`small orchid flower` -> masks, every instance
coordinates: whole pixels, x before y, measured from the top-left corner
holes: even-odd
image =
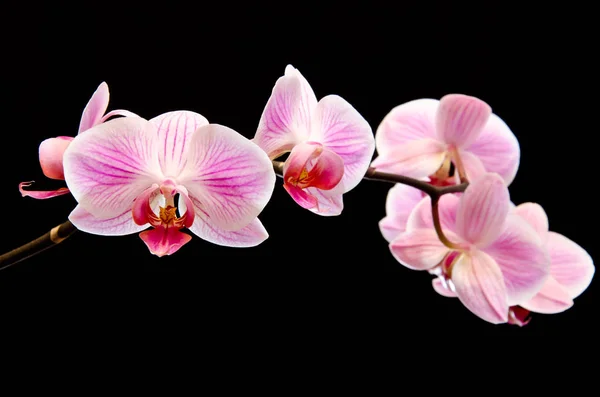
[[[80,123],[78,133],[82,133],[92,127],[105,121],[114,116],[138,116],[126,110],[113,110],[105,115],[109,102],[109,92],[108,85],[104,82],[102,82],[92,96],[84,109]],[[64,180],[63,159],[64,152],[74,138],[67,136],[58,136],[58,137],[46,139],[39,145],[39,159],[42,170],[45,176],[51,179]],[[19,183],[19,190],[23,197],[28,196],[37,199],[45,199],[63,195],[69,193],[69,189],[64,187],[53,191],[30,191],[22,189],[31,185],[33,181]]]
[[[352,190],[362,179],[368,168],[374,152],[374,139],[372,131],[368,123],[348,102],[336,95],[329,95],[318,101],[310,85],[297,69],[288,64],[285,70],[285,75],[278,79],[261,117],[257,131],[253,141],[263,149],[273,161],[287,152],[291,152],[285,162],[283,172],[284,188],[299,205],[321,215],[339,215],[343,208],[342,194]]]
[[[186,110],[163,114],[149,121],[139,118],[122,118],[111,120],[96,126],[75,138],[65,152],[64,159],[65,176],[68,187],[79,204],[68,218],[77,228],[86,232],[101,235],[123,235],[141,232],[140,236],[153,254],[160,256],[172,254],[192,238],[180,229],[188,228],[201,238],[219,245],[242,247],[256,246],[269,236],[257,217],[269,200],[274,189],[275,177],[270,160],[258,146],[228,127],[209,123],[203,116]],[[144,232],[150,225],[154,228]]]
[[[558,313],[569,309],[573,304],[573,299],[579,296],[589,286],[595,272],[595,268],[591,256],[580,246],[565,236],[549,230],[548,218],[544,210],[538,203],[524,203],[517,206],[514,211],[531,225],[539,235],[544,243],[550,257],[550,274],[540,290],[532,299],[512,308],[509,314],[509,322],[519,325],[526,325],[529,312],[534,312],[548,314]]]
[[[518,141],[507,125],[497,116],[491,113],[491,108],[484,102],[474,97],[458,94],[445,95],[441,100],[423,99],[411,101],[396,107],[383,119],[375,135],[378,156],[371,165],[379,171],[394,173],[420,179],[427,178],[439,184],[455,184],[456,177],[450,175],[451,165],[455,167],[461,180],[466,179],[472,180],[487,172],[499,173],[507,185],[511,183],[518,169],[520,154]]]
[[[446,236],[452,243],[450,247],[443,244],[434,229],[430,197],[424,198],[410,214],[405,231],[395,238],[390,245],[391,252],[398,261],[410,269],[427,270],[440,277],[433,284],[435,290],[447,296],[456,295],[467,308],[486,321],[493,323],[504,323],[508,321],[508,307],[528,301],[538,292],[548,275],[549,260],[541,240],[533,228],[521,218],[510,211],[510,202],[508,190],[501,176],[494,173],[487,173],[474,180],[461,196],[448,194],[442,196],[439,203],[440,222]]]

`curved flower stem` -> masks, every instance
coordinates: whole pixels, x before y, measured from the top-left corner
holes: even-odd
[[[441,225],[439,214],[439,200],[442,195],[452,193],[457,193],[464,192],[468,186],[467,182],[457,185],[440,187],[432,185],[424,181],[405,176],[377,171],[375,168],[369,167],[363,179],[393,183],[398,183],[410,186],[422,191],[431,197],[432,209],[432,214],[435,230],[441,242],[449,248],[457,248],[457,245],[449,240],[443,232]],[[284,162],[278,161],[272,161],[275,172],[278,176],[283,176],[283,168]]]
[[[78,230],[70,221],[67,221],[53,228],[48,232],[36,239],[0,256],[0,270],[5,269],[19,262],[35,255],[60,243]]]

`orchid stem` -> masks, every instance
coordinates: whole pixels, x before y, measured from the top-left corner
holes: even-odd
[[[78,230],[70,221],[67,221],[53,228],[48,232],[36,239],[0,256],[0,270],[5,269],[37,254],[62,242]]]
[[[432,185],[424,181],[405,176],[377,171],[375,168],[369,167],[363,179],[393,183],[398,183],[413,187],[427,194],[431,197],[432,209],[432,215],[435,229],[439,239],[446,247],[454,249],[458,246],[449,240],[445,235],[442,229],[439,213],[439,201],[440,197],[446,194],[464,192],[468,186],[468,182],[463,183],[456,185],[440,187]],[[283,170],[284,162],[280,161],[272,161],[275,173],[279,176],[283,176]]]

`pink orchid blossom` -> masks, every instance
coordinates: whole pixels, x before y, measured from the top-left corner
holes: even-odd
[[[78,133],[82,133],[90,128],[103,122],[114,116],[128,116],[139,117],[133,113],[126,110],[114,110],[105,114],[109,103],[109,92],[108,85],[104,82],[102,82],[91,97],[83,111],[79,127]],[[45,176],[51,179],[60,180],[64,180],[63,159],[64,152],[74,138],[67,136],[58,136],[58,137],[46,139],[39,145],[39,159],[42,170]],[[33,181],[19,183],[19,190],[23,197],[28,196],[37,199],[46,199],[62,195],[69,193],[69,189],[64,187],[53,191],[32,191],[24,190],[25,187],[29,187]]]
[[[595,268],[591,256],[580,246],[565,236],[549,230],[548,218],[544,210],[538,203],[524,203],[517,206],[514,211],[532,226],[540,236],[549,254],[550,260],[550,274],[540,290],[532,299],[511,308],[509,315],[509,322],[521,326],[527,323],[530,312],[549,314],[562,312],[570,308],[573,304],[573,299],[579,296],[589,286],[595,272]]]
[[[400,174],[418,179],[427,178],[437,184],[453,184],[457,182],[457,176],[472,180],[486,172],[499,173],[508,186],[515,177],[519,165],[520,151],[518,141],[507,125],[497,116],[493,114],[489,105],[477,98],[460,94],[445,95],[441,100],[427,99],[414,100],[398,106],[385,116],[375,134],[378,157],[370,164],[379,171]],[[451,164],[459,171],[454,175],[450,174]]]
[[[288,64],[285,70],[285,75],[278,79],[261,117],[254,140],[268,155],[273,160],[288,152],[291,152],[285,162],[283,172],[284,188],[299,205],[315,213],[326,216],[339,215],[343,208],[342,194],[352,190],[362,179],[368,168],[374,152],[374,136],[368,123],[348,102],[336,95],[327,95],[317,102],[316,96],[308,82],[298,70]]]
[[[187,111],[177,111],[163,114],[149,121],[139,118],[122,118],[111,120],[96,126],[75,138],[65,152],[64,159],[65,176],[68,187],[79,204],[68,218],[77,228],[86,232],[101,235],[125,235],[140,232],[140,236],[152,253],[158,256],[171,255],[192,238],[180,230],[185,227],[204,240],[224,246],[241,247],[256,246],[269,236],[257,217],[269,200],[274,189],[275,177],[270,159],[258,146],[228,127],[209,123],[202,115]]]
[[[423,198],[409,216],[405,231],[396,237],[390,245],[391,252],[398,261],[410,269],[425,270],[440,277],[432,283],[435,290],[446,296],[457,296],[466,307],[479,317],[491,323],[504,323],[508,321],[509,307],[528,301],[540,290],[549,273],[549,260],[540,238],[533,228],[520,217],[510,211],[511,207],[508,190],[501,176],[495,173],[487,173],[474,180],[462,195],[447,194],[441,197],[439,204],[440,222],[446,236],[452,243],[451,248],[443,244],[434,229],[430,197]]]

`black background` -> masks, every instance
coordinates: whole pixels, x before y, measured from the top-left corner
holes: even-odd
[[[576,241],[595,258],[598,254],[597,233],[591,230],[598,220],[594,189],[597,174],[596,115],[582,93],[592,89],[591,28],[580,18],[586,11],[551,7],[529,8],[492,5],[473,8],[428,3],[396,2],[392,5],[361,7],[347,3],[331,6],[286,3],[263,5],[206,4],[198,1],[193,9],[185,5],[132,7],[70,6],[11,7],[3,12],[2,133],[2,235],[0,251],[5,252],[39,236],[65,220],[76,201],[69,195],[47,200],[20,197],[17,183],[34,179],[36,188],[58,188],[64,184],[44,178],[38,163],[38,144],[47,137],[76,134],[82,109],[100,82],[107,81],[111,94],[109,109],[126,109],[148,118],[173,110],[192,110],[252,138],[273,85],[289,63],[305,75],[319,98],[329,94],[339,94],[361,112],[374,130],[392,107],[416,98],[438,98],[449,93],[463,93],[483,98],[516,134],[522,149],[521,166],[510,190],[513,202],[536,201],[545,207],[552,229]],[[438,296],[430,286],[430,275],[402,268],[392,257],[378,229],[390,185],[366,180],[344,197],[345,209],[340,217],[320,217],[300,208],[284,191],[279,178],[272,200],[260,216],[271,237],[259,247],[243,249],[214,246],[196,237],[172,257],[153,257],[138,236],[106,237],[78,233],[61,245],[0,272],[3,312],[12,311],[35,320],[46,330],[72,319],[81,329],[103,329],[112,334],[142,320],[149,331],[158,327],[192,332],[205,340],[274,347],[309,343],[367,345],[378,341],[386,345],[415,340],[446,344],[460,333],[489,342],[502,335],[513,341],[551,340],[557,343],[583,342],[595,350],[597,281],[593,282],[570,310],[557,315],[536,315],[528,326],[490,325],[472,314],[457,301]]]

